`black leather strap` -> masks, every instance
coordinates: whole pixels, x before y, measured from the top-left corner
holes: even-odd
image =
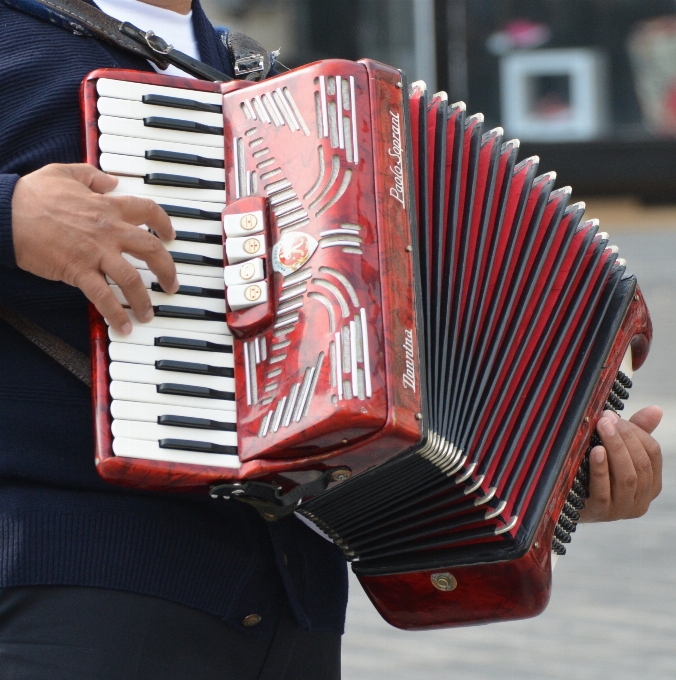
[[[89,358],[56,336],[41,328],[41,327],[10,309],[0,304],[0,318],[2,319],[89,387],[91,387],[91,366]]]
[[[221,82],[232,80],[230,76],[215,69],[175,49],[151,31],[143,31],[130,24],[111,17],[83,0],[1,0],[7,5],[41,19],[61,26],[76,33],[92,36],[113,44],[122,49],[129,51],[154,63],[161,69],[165,69],[170,64],[199,79]]]
[[[223,82],[233,80],[230,76],[221,72],[214,68],[176,49],[159,36],[155,35],[153,31],[145,32],[128,22],[122,22],[119,26],[120,35],[132,39],[138,46],[150,48],[155,56],[148,58],[152,61],[159,58],[173,65],[196,78],[216,82]],[[61,2],[82,2],[82,0],[57,0]]]

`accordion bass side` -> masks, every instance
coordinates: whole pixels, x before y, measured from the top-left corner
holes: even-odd
[[[295,511],[342,548],[372,601],[386,620],[402,629],[454,626],[534,616],[549,600],[553,560],[571,539],[588,490],[588,461],[596,423],[603,409],[622,410],[633,371],[644,363],[653,335],[649,315],[636,281],[595,220],[584,221],[584,204],[570,202],[570,188],[554,189],[555,173],[537,174],[538,158],[517,161],[518,141],[503,141],[502,129],[483,131],[483,118],[405,81],[400,71],[372,62],[328,60],[258,83],[217,84],[130,71],[100,70],[87,76],[82,92],[87,161],[120,177],[114,193],[150,197],[166,209],[178,235],[169,245],[182,287],[175,296],[166,296],[145,264],[130,257],[149,290],[156,316],[148,325],[133,321],[132,335],[118,336],[93,309],[91,316],[97,470],[109,482],[148,489],[209,492],[212,496],[248,502],[270,521]]]

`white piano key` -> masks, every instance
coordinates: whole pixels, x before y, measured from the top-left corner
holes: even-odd
[[[170,305],[198,309],[202,309],[224,314],[226,313],[225,296],[222,299],[216,298],[192,296],[177,294],[171,295],[150,290],[148,292],[152,306],[161,305]],[[116,285],[111,285],[110,287],[118,301],[127,307],[128,303],[121,289]]]
[[[218,260],[223,260],[224,252],[222,244],[201,243],[193,241],[176,239],[169,241],[161,241],[166,249],[171,252],[195,254]],[[143,229],[147,231],[148,227],[145,225],[138,225]],[[208,265],[199,265],[203,267]]]
[[[236,411],[236,401],[182,396],[157,393],[156,385],[113,380],[110,386],[110,392],[112,399],[170,406],[183,406],[198,409],[205,409],[234,412]]]
[[[179,284],[183,286],[193,286],[217,290],[224,290],[224,281],[222,278],[198,277],[182,274],[178,275]],[[138,272],[145,287],[150,288],[152,284],[158,282],[157,276],[149,270],[139,268]],[[108,276],[106,276],[108,283],[115,286],[115,282]]]
[[[238,238],[227,238],[225,241],[226,255],[228,264],[232,265],[247,260],[265,255],[266,251],[264,234]]]
[[[193,331],[187,331],[175,332],[170,329],[155,328],[155,327],[150,328],[145,324],[138,323],[132,326],[132,332],[127,335],[120,333],[109,327],[108,332],[109,339],[114,342],[129,343],[139,345],[155,346],[155,339],[162,337],[176,337],[189,340],[198,340],[220,344],[232,347],[232,336],[229,334],[217,334]],[[200,353],[207,357],[216,352],[202,351]]]
[[[144,326],[150,328],[171,331],[206,333],[218,335],[230,335],[226,322],[214,321],[198,321],[189,319],[173,318],[155,316],[151,321],[145,322],[139,321],[131,310],[126,310],[132,324],[132,328],[136,326]],[[159,335],[176,335],[176,333],[162,333]]]
[[[225,204],[225,191],[209,189],[195,189],[180,187],[151,185],[145,183],[142,178],[126,176],[116,176],[119,184],[109,193],[131,195],[152,198],[157,204],[178,204],[175,199],[191,200],[204,202],[209,206],[204,209],[216,212],[221,212]]]
[[[107,97],[98,97],[97,106],[100,115],[139,120],[150,117],[160,117],[195,122],[222,129],[223,125],[223,118],[222,114],[197,111],[185,109],[145,104],[139,101],[126,100]],[[202,137],[207,135],[200,133]]]
[[[181,263],[175,263],[176,270],[179,275],[184,274],[198,277],[202,276],[206,278],[214,278],[223,276],[223,267],[214,267],[203,265],[196,265]],[[123,258],[139,270],[148,270],[147,263],[126,253],[122,253]]]
[[[204,244],[187,241],[174,240],[169,242],[164,242],[168,251],[177,252],[191,253],[205,256],[211,258],[222,260],[224,255],[222,244]]]
[[[225,392],[235,392],[235,379],[218,376],[209,376],[156,369],[152,366],[141,364],[135,364],[112,361],[109,366],[110,375],[112,380],[158,385],[164,383],[170,383],[200,387],[204,387]]]
[[[236,311],[267,302],[268,300],[268,286],[266,281],[261,281],[256,283],[241,285],[227,286],[227,300],[229,308],[233,311]]]
[[[136,190],[145,188],[145,183],[138,178],[127,177],[123,176],[117,176],[118,181],[118,185],[109,193],[114,195],[127,196],[138,196],[150,198],[160,205],[184,207],[207,211],[211,213],[221,213],[225,206],[225,203],[220,204],[212,202],[198,201],[173,197],[169,199],[156,199],[142,195]],[[209,223],[211,223],[216,220],[206,220],[187,218],[191,221]]]
[[[148,440],[157,442],[161,439],[168,438],[208,442],[226,446],[237,446],[237,433],[224,431],[169,426],[146,422],[119,420],[115,419],[112,424],[112,432],[114,437],[118,437],[131,439]]]
[[[228,238],[235,237],[244,237],[253,235],[264,231],[264,216],[262,211],[252,211],[251,213],[233,214],[223,216],[223,227],[225,234]]]
[[[101,153],[99,160],[99,164],[102,170],[111,174],[144,177],[148,174],[159,173],[191,177],[210,181],[225,182],[225,173],[224,169],[197,166],[148,160],[140,157],[108,153]]]
[[[201,363],[217,367],[234,368],[234,360],[232,354],[191,350],[144,345],[137,345],[119,342],[110,342],[108,349],[110,358],[114,361],[152,365],[159,360],[169,360]]]
[[[206,419],[224,423],[237,424],[236,411],[222,411],[190,407],[149,403],[143,404],[139,402],[124,401],[115,399],[111,404],[111,413],[114,419],[132,420],[157,423],[159,416],[175,416]]]
[[[145,157],[145,151],[166,151],[180,153],[192,154],[206,158],[224,160],[224,150],[215,147],[184,144],[172,142],[159,142],[155,140],[144,139],[114,135],[102,134],[99,138],[99,147],[102,152],[132,156]]]
[[[185,231],[193,233],[218,236],[222,236],[222,228],[221,223],[217,221],[194,219],[179,217],[174,217],[170,216],[170,220],[173,226],[176,231]]]
[[[214,147],[224,149],[224,136],[165,129],[145,126],[142,120],[112,116],[102,115],[98,119],[98,126],[101,133],[113,135],[138,138],[151,140],[172,142],[189,145]]]
[[[143,95],[155,94],[185,99],[222,106],[222,95],[218,93],[206,92],[156,85],[103,78],[96,81],[98,96],[132,100],[141,102]]]
[[[148,441],[116,438],[113,441],[113,451],[116,456],[131,458],[152,460],[236,469],[242,467],[238,456],[226,454],[211,454],[161,449],[157,443]]]
[[[262,281],[265,277],[264,261],[260,258],[256,258],[248,261],[233,265],[226,266],[224,269],[224,277],[225,285],[229,286],[252,283]]]

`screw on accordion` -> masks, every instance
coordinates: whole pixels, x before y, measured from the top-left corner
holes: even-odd
[[[211,83],[133,71],[99,70],[89,75],[81,87],[86,161],[120,177],[114,193],[150,197],[170,214],[177,238],[166,246],[175,260],[181,288],[167,296],[146,264],[128,255],[148,289],[156,314],[150,323],[133,322],[130,336],[117,334],[91,309],[96,461],[100,476],[113,483],[155,490],[196,491],[253,504],[267,520],[296,512],[341,547],[376,607],[388,622],[405,629],[453,626],[533,616],[543,610],[550,596],[553,555],[564,554],[586,496],[586,458],[597,419],[604,408],[621,409],[632,374],[646,359],[652,335],[651,320],[636,281],[595,220],[584,220],[584,204],[570,202],[571,188],[554,189],[555,173],[538,174],[538,158],[517,159],[518,141],[504,141],[501,128],[484,131],[483,118],[416,83],[409,87],[401,71],[369,61],[326,60],[258,83]],[[125,305],[123,292],[111,281],[116,296]]]

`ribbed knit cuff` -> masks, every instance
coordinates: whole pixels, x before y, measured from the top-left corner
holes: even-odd
[[[13,244],[12,225],[12,199],[16,183],[19,179],[19,175],[13,174],[0,174],[0,265],[13,268],[16,268],[16,262]]]

